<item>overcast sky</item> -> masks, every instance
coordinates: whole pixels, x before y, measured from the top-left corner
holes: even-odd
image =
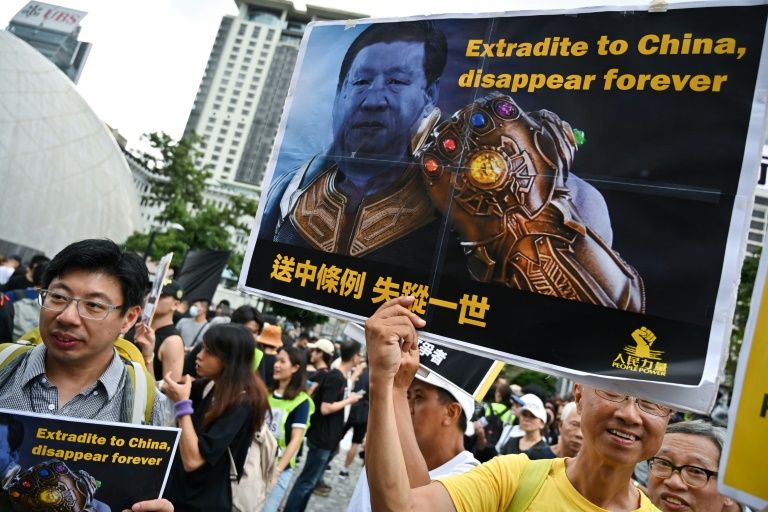
[[[47,1],[51,3],[88,12],[82,23],[80,39],[94,44],[77,88],[97,114],[127,138],[130,146],[136,145],[142,133],[162,130],[178,138],[182,133],[222,16],[238,13],[234,0],[74,0]],[[390,0],[314,0],[310,4],[363,13],[378,17],[388,17],[455,12],[466,12],[468,8],[478,12],[499,12],[521,6],[541,8],[553,1],[541,0],[533,4],[518,0]],[[28,0],[0,0],[0,22],[4,28],[13,16],[26,4]],[[557,5],[570,4],[586,0],[560,0]],[[306,2],[294,2],[297,7],[303,9]]]

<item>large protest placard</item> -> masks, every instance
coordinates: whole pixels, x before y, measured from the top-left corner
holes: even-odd
[[[729,411],[728,437],[721,457],[718,483],[722,492],[759,510],[768,505],[768,461],[765,456],[768,450],[768,373],[768,294],[768,250],[762,254],[751,302],[751,308],[739,359],[735,380],[734,394]]]
[[[0,510],[7,511],[68,510],[121,511],[129,508],[136,502],[158,498],[164,489],[177,444],[179,429],[85,420],[0,409],[0,461],[6,463],[2,490],[0,492]]]
[[[730,325],[751,195],[756,182],[765,113],[766,76],[760,65],[765,44],[766,4],[746,1],[672,4],[663,12],[649,12],[648,6],[474,15],[312,24],[305,34],[239,285],[242,290],[359,322],[388,299],[407,293],[418,298],[411,308],[428,321],[421,337],[516,364],[568,375],[612,377],[649,396],[676,384],[683,392],[668,395],[670,404],[703,411],[711,404]]]

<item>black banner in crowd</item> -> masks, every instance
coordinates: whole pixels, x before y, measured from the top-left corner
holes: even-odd
[[[140,501],[158,498],[164,488],[177,444],[178,429],[81,420],[0,409],[0,464],[4,469],[3,489],[0,493],[0,510],[92,510],[100,512],[121,511]]]
[[[474,397],[478,401],[482,401],[486,395],[504,366],[502,362],[447,346],[443,344],[421,340],[419,346],[420,365],[446,379]],[[364,329],[362,325],[355,323],[348,323],[345,328],[344,334],[364,344],[366,343]]]
[[[670,8],[667,12],[623,11],[421,19],[403,23],[314,23],[306,33],[240,284],[244,290],[358,320],[369,316],[385,301],[402,294],[417,296],[413,309],[428,321],[423,335],[506,361],[593,374],[687,385],[716,380],[717,364],[704,364],[710,358],[720,361],[732,309],[749,194],[754,189],[762,140],[765,82],[758,74],[768,10],[765,5],[709,5],[705,7]],[[440,41],[444,35],[447,47],[445,67],[440,66]]]
[[[230,255],[230,251],[191,250],[186,254],[181,270],[177,278],[184,291],[184,298],[189,303],[202,299],[210,302],[221,280],[221,276]]]

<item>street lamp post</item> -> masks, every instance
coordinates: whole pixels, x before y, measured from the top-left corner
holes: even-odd
[[[169,230],[184,231],[184,227],[177,223],[168,223],[163,230],[160,231],[155,229],[151,229],[149,236],[148,241],[143,257],[144,262],[146,263],[148,259],[157,234],[160,233],[167,233]]]

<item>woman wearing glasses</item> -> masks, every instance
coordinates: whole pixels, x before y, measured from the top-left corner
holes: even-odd
[[[725,430],[703,421],[690,421],[673,424],[668,427],[660,450],[655,456],[649,459],[648,494],[654,504],[664,512],[719,512],[739,509],[737,504],[731,499],[720,494],[717,488],[717,480],[720,458],[725,439]]]

